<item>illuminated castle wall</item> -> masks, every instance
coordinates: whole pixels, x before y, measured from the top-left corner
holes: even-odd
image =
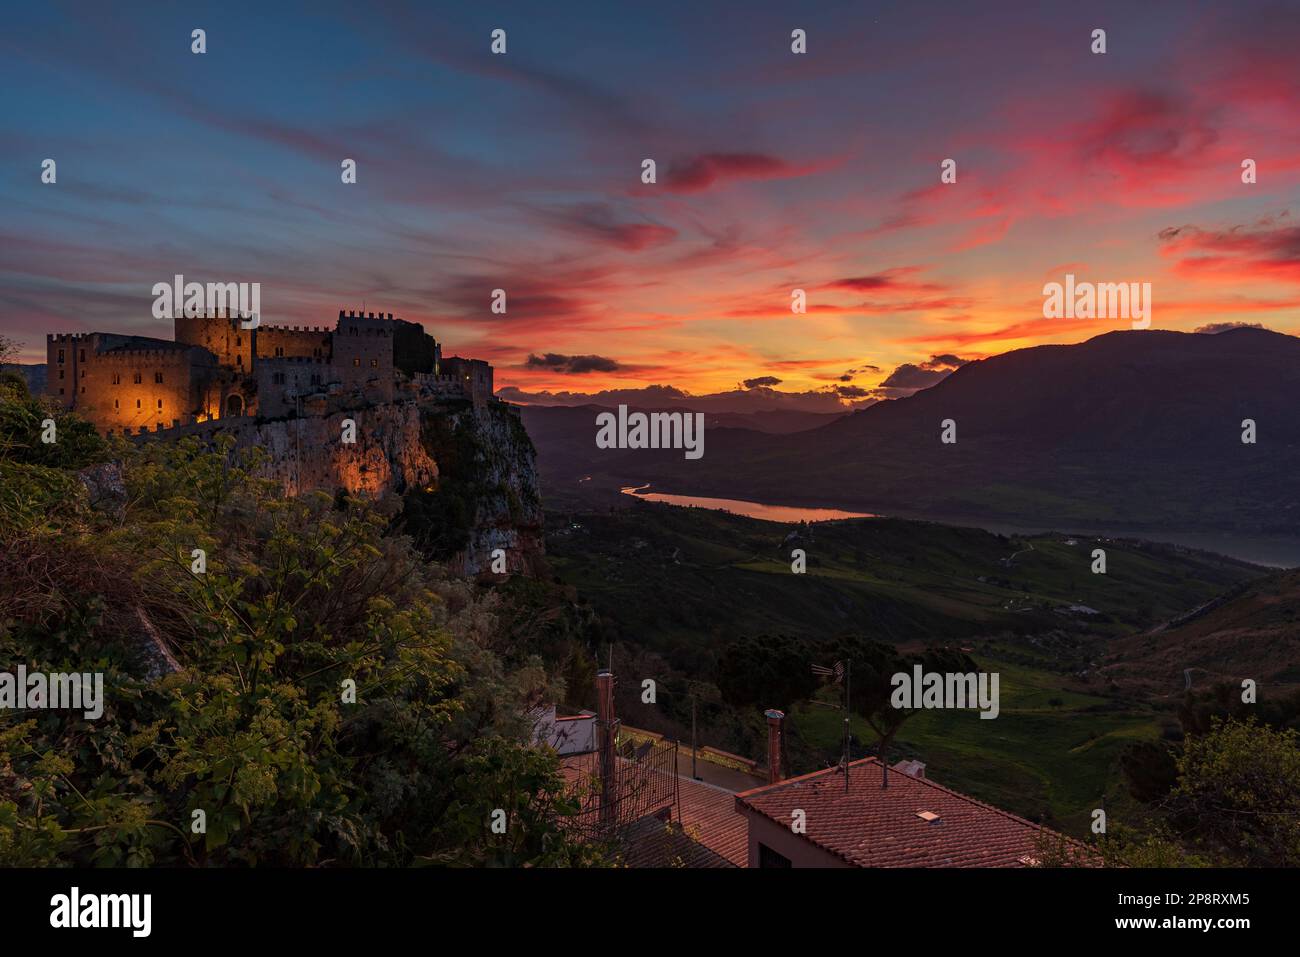
[[[391,314],[340,312],[336,328],[261,325],[247,329],[239,318],[224,315],[174,319],[174,340],[100,333],[47,336],[47,395],[75,411],[104,431],[153,431],[217,419],[256,415],[264,418],[323,414],[327,409],[393,402],[397,380],[408,378],[397,367],[396,342],[400,334],[409,343],[412,336],[423,343],[424,369],[477,403],[491,398],[491,367],[478,360],[454,360],[455,378],[440,374],[441,348],[416,324],[395,320]]]

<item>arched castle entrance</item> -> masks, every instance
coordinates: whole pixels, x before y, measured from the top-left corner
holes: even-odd
[[[237,394],[231,394],[227,396],[225,406],[225,417],[235,417],[243,415],[244,409],[244,405],[242,397]]]

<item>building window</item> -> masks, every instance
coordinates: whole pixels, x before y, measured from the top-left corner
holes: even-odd
[[[274,348],[274,355],[277,357],[284,357],[284,349],[281,345]]]
[[[242,346],[242,337],[237,335],[235,342],[236,347]]]
[[[285,384],[285,374],[282,372],[277,372],[273,374],[273,384]]]
[[[377,368],[378,362],[376,358],[372,358],[370,361],[371,368]]]
[[[114,402],[114,409],[117,410],[120,408],[119,401],[120,400],[115,399]]]
[[[81,349],[79,356],[79,361],[84,362],[85,360],[85,349]]]
[[[141,409],[141,400],[137,398],[136,403],[136,407],[137,409]]]
[[[158,398],[157,403],[157,408],[160,412],[161,411],[163,407],[163,400]]]
[[[65,351],[61,348],[58,352],[57,363],[64,363],[65,359]]]
[[[121,377],[120,373],[113,373],[112,378],[112,385],[118,385],[121,381]]]
[[[355,358],[354,357],[353,362],[354,367],[359,367],[360,365],[360,358]]]
[[[243,363],[242,353],[241,355],[237,355],[237,365],[238,365],[242,367]]]
[[[64,370],[60,369],[58,374],[58,378],[61,380],[64,379]]]
[[[80,378],[85,378],[86,376],[86,369],[82,368],[80,374]]]
[[[790,859],[782,855],[760,842],[758,845],[759,853],[759,868],[792,868],[792,863]]]
[[[133,380],[135,384],[142,384],[142,374],[138,371],[134,373]]]
[[[85,395],[86,389],[85,385],[81,386],[80,391],[83,395],[84,393]]]
[[[155,384],[163,384],[163,374],[159,371],[155,371]]]

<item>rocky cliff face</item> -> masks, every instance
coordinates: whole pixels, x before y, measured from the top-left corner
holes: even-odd
[[[543,518],[534,447],[516,412],[500,403],[477,405],[454,400],[440,404],[421,406],[421,445],[438,463],[442,471],[433,486],[414,489],[406,497],[407,528],[431,557],[448,563],[459,574],[470,576],[499,570],[501,560],[507,573],[535,574],[540,571],[543,552]],[[502,550],[495,568],[493,552]]]
[[[474,430],[478,439],[477,474],[481,489],[470,531],[470,541],[458,557],[458,570],[466,576],[491,571],[491,556],[495,549],[503,549],[507,570],[511,573],[537,574],[544,550],[543,539],[544,523],[534,447],[518,416],[508,407],[493,403],[462,411],[454,416],[457,428]]]
[[[497,402],[476,406],[464,400],[394,403],[317,418],[309,417],[247,424],[231,430],[239,447],[260,446],[269,456],[261,474],[279,481],[290,494],[337,489],[378,497],[393,493],[405,496],[400,527],[413,536],[430,558],[447,564],[454,573],[469,576],[493,571],[493,551],[501,548],[507,573],[533,574],[540,570],[543,552],[543,522],[534,447],[515,411]],[[344,421],[355,421],[355,443],[344,443]]]
[[[317,418],[307,417],[245,425],[235,433],[238,446],[259,445],[269,456],[262,475],[279,481],[290,495],[320,489],[328,491],[341,488],[352,494],[364,493],[376,497],[389,493],[405,493],[408,489],[432,485],[439,478],[438,464],[419,443],[421,409],[413,403],[376,406]],[[344,421],[355,421],[355,443],[344,443]]]

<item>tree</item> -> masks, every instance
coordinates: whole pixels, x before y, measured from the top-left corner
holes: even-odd
[[[814,660],[807,642],[788,635],[765,635],[742,637],[728,645],[720,655],[717,666],[716,683],[725,701],[739,707],[777,708],[788,714],[796,703],[810,699],[819,685],[810,668]]]
[[[915,709],[895,708],[892,702],[894,689],[893,676],[901,673],[911,675],[915,665],[920,664],[924,672],[967,673],[976,671],[975,663],[961,652],[943,648],[930,648],[918,654],[903,654],[891,645],[851,634],[835,640],[828,645],[826,653],[829,658],[851,661],[850,710],[864,718],[877,737],[877,752],[882,768],[882,788],[888,787],[888,749],[904,722],[915,713]]]
[[[1188,738],[1178,764],[1178,782],[1166,803],[1172,819],[1214,851],[1227,851],[1247,866],[1293,867],[1300,863],[1300,734],[1293,730],[1278,731],[1249,720],[1215,720],[1208,734]]]
[[[118,447],[127,498],[120,514],[105,514],[91,507],[53,509],[42,527],[0,524],[0,661],[25,663],[30,672],[103,674],[104,714],[92,719],[77,711],[41,709],[0,720],[0,866],[410,865],[417,862],[558,865],[595,860],[595,849],[577,846],[562,821],[571,811],[553,754],[529,747],[527,705],[550,693],[547,674],[536,656],[507,664],[492,651],[497,626],[492,604],[422,560],[409,538],[392,533],[388,513],[378,503],[317,493],[289,499],[274,482],[257,479],[257,455],[185,441]],[[74,475],[70,465],[30,463],[26,447],[0,447],[0,464],[16,475]],[[165,643],[179,668],[154,676],[142,658],[147,634]],[[24,402],[1,397],[0,425],[29,413]],[[509,818],[504,836],[489,829],[497,808]],[[206,571],[192,571],[192,550],[206,552]]]
[[[742,637],[728,645],[718,659],[715,682],[724,701],[739,708],[780,709],[786,716],[781,741],[781,761],[786,768],[790,767],[788,740],[794,729],[792,713],[795,704],[808,700],[817,690],[818,682],[811,669],[813,658],[808,642],[786,635],[765,635]]]

